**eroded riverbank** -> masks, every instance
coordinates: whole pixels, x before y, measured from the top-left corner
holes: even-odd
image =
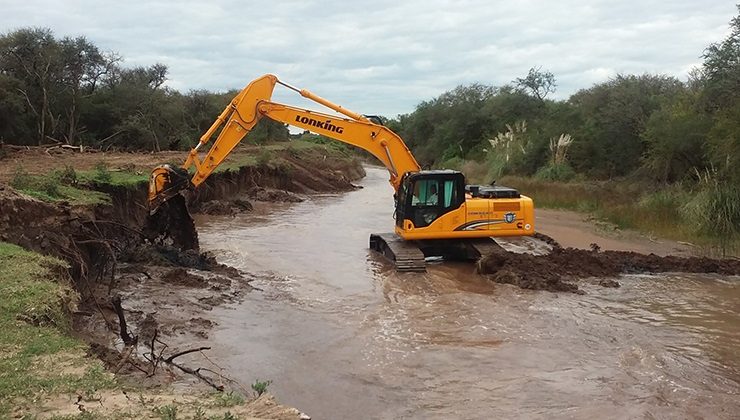
[[[113,162],[126,161],[129,155],[151,163],[161,157],[153,155],[140,156],[123,153],[66,153],[66,160],[30,148],[11,155],[7,160],[22,161],[32,172],[20,169],[11,183],[39,200],[0,184],[0,240],[21,245],[25,248],[56,256],[68,264],[61,281],[71,280],[74,296],[63,302],[48,302],[52,305],[66,304],[63,310],[72,323],[51,324],[63,334],[71,334],[89,344],[89,355],[100,357],[110,372],[117,374],[111,391],[99,396],[95,389],[78,389],[78,384],[70,384],[76,395],[46,395],[42,398],[30,392],[2,394],[13,414],[49,416],[85,412],[96,418],[157,417],[159,410],[180,410],[184,415],[205,408],[205,413],[246,415],[263,418],[299,418],[299,410],[277,405],[269,396],[243,404],[254,393],[249,384],[259,384],[255,378],[243,383],[231,382],[226,373],[208,362],[208,332],[218,322],[209,318],[209,310],[225,302],[236,302],[250,290],[250,275],[222,265],[207,254],[175,249],[168,244],[148,244],[141,228],[146,216],[146,168],[138,168],[129,163],[121,167],[108,166]],[[353,190],[352,181],[364,175],[362,167],[351,157],[318,145],[303,144],[300,148],[270,147],[272,161],[254,163],[254,151],[236,151],[234,166],[214,174],[199,190],[186,194],[191,209],[196,210],[215,201],[244,196],[251,200],[277,200],[286,195]],[[73,164],[88,165],[94,158],[100,162],[96,173],[76,172]],[[222,398],[199,397],[209,387],[230,392]],[[158,387],[174,383],[179,391],[170,395]],[[147,395],[136,402],[127,397],[126,391]],[[63,171],[46,173],[52,165],[65,165]],[[193,362],[192,355],[202,356]],[[264,392],[264,384],[256,388]]]

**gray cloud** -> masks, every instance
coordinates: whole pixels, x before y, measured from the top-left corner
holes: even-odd
[[[557,98],[565,98],[577,90],[621,73],[662,73],[684,78],[690,69],[700,63],[703,50],[709,43],[719,41],[728,33],[727,24],[737,9],[728,1],[612,1],[598,0],[586,1],[400,1],[378,0],[370,2],[325,1],[143,1],[113,2],[82,0],[60,2],[49,0],[34,1],[0,0],[0,33],[24,26],[42,26],[52,28],[58,36],[85,35],[103,49],[119,52],[129,65],[148,65],[159,61],[170,67],[169,86],[184,91],[191,89],[223,90],[243,87],[247,82],[264,73],[274,73],[289,83],[308,89],[358,112],[391,115],[409,112],[418,104],[460,84],[479,82],[499,86],[525,74],[530,67],[540,66],[553,72],[558,80]],[[281,91],[275,99],[298,104],[306,104]]]

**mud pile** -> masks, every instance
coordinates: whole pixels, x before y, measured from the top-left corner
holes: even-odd
[[[242,199],[236,199],[234,200],[213,200],[203,203],[192,209],[194,213],[197,213],[209,215],[228,215],[233,216],[253,210],[253,206],[249,201]]]
[[[622,274],[657,273],[666,272],[711,273],[730,275],[740,275],[740,260],[722,260],[703,257],[681,257],[669,256],[663,257],[653,254],[643,254],[625,251],[601,251],[597,244],[592,244],[591,250],[564,248],[551,238],[540,237],[554,246],[551,253],[539,256],[507,252],[502,249],[486,256],[479,261],[478,269],[481,274],[489,274],[492,280],[501,283],[513,284],[526,289],[573,292],[584,293],[573,281],[591,278],[600,285],[606,287],[619,287],[616,277]]]
[[[258,201],[273,202],[302,202],[304,199],[289,191],[262,187],[255,187],[249,191],[249,196]]]

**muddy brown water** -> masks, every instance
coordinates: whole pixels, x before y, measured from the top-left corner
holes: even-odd
[[[202,248],[215,252],[220,261],[257,276],[253,285],[261,289],[248,294],[241,303],[213,310],[219,324],[210,336],[214,359],[244,384],[259,378],[273,380],[270,389],[283,404],[293,405],[317,419],[382,418],[735,418],[740,411],[740,280],[736,277],[691,274],[633,275],[620,277],[621,289],[579,283],[588,295],[521,290],[514,286],[492,283],[475,274],[471,264],[451,263],[431,265],[427,274],[396,273],[366,246],[370,232],[389,231],[392,225],[392,193],[385,170],[368,167],[363,189],[338,195],[316,196],[303,202],[270,204],[271,213],[257,212],[231,217],[209,216],[197,218]]]

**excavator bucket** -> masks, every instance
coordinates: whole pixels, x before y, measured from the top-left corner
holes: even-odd
[[[189,175],[186,169],[180,168],[175,168],[168,164],[164,164],[157,167],[153,170],[150,179],[148,197],[148,202],[150,215],[155,214],[162,204],[179,194],[182,191],[190,187]]]

